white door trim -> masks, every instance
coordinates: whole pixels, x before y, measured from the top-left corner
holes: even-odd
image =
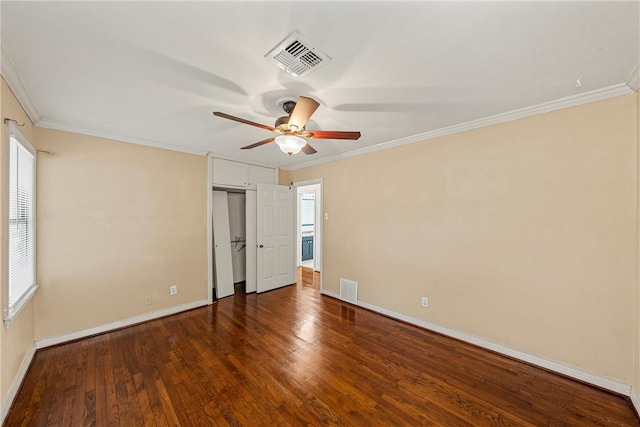
[[[206,214],[207,222],[207,273],[207,300],[209,304],[213,304],[213,225],[212,195],[213,189],[213,172],[212,167],[213,157],[210,152],[207,156],[208,167],[207,170],[207,216]]]
[[[257,291],[257,190],[246,190],[245,195],[246,227],[246,269],[245,292],[252,293]]]
[[[320,292],[323,292],[323,284],[324,276],[323,272],[324,256],[323,250],[324,244],[324,236],[323,232],[324,228],[324,193],[323,178],[317,178],[308,180],[293,182],[292,184],[295,188],[312,185],[319,185],[319,199],[317,196],[316,205],[316,212],[321,214],[316,216],[314,237],[319,235],[320,239],[314,238],[314,258],[319,252],[320,256],[318,262],[315,262],[315,268],[320,274]],[[300,239],[296,238],[296,253],[301,252],[301,244]],[[296,210],[298,205],[297,192],[296,192]],[[296,217],[298,215],[296,211]],[[316,243],[315,240],[319,240]]]

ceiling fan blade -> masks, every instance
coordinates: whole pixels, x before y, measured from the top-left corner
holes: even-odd
[[[313,154],[315,154],[317,151],[311,145],[307,143],[302,149],[303,152],[308,155]]]
[[[300,96],[293,111],[291,113],[288,123],[290,130],[293,125],[297,128],[293,130],[302,130],[311,116],[319,106],[319,103],[312,99],[304,96]]]
[[[334,139],[355,140],[360,139],[361,133],[357,131],[329,131],[311,130],[307,132],[313,133],[313,138],[318,139]]]
[[[213,115],[231,120],[242,123],[257,127],[263,129],[272,131],[276,130],[272,127],[264,125],[244,119],[226,114],[227,113],[217,112],[213,112]]]
[[[275,137],[271,137],[271,138],[266,139],[244,147],[241,147],[241,149],[250,149],[269,143],[274,141],[275,139]]]

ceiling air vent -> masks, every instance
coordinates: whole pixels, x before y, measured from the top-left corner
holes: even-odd
[[[295,30],[265,55],[266,58],[274,61],[282,69],[286,72],[296,77],[306,74],[330,62],[332,59],[318,48],[313,46],[299,31]]]

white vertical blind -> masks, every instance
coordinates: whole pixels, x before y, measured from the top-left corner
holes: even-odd
[[[13,318],[36,288],[35,272],[35,151],[28,142],[22,143],[10,130],[9,143],[9,171],[8,254],[8,301],[5,314],[5,320]]]

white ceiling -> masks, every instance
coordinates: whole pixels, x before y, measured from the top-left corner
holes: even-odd
[[[627,83],[639,64],[639,2],[187,2],[1,2],[3,60],[9,59],[36,111],[38,125],[200,153],[212,152],[249,161],[276,164],[287,169],[346,154],[352,151],[563,98],[598,92]],[[241,152],[240,147],[270,137],[270,132],[212,116],[212,111],[221,111],[271,126],[277,117],[284,115],[277,102],[302,95],[312,97],[321,104],[306,128],[328,130],[359,130],[363,134],[359,141],[311,140],[318,154],[285,156],[274,143]],[[295,28],[332,58],[332,63],[299,78],[288,76],[263,56]]]

